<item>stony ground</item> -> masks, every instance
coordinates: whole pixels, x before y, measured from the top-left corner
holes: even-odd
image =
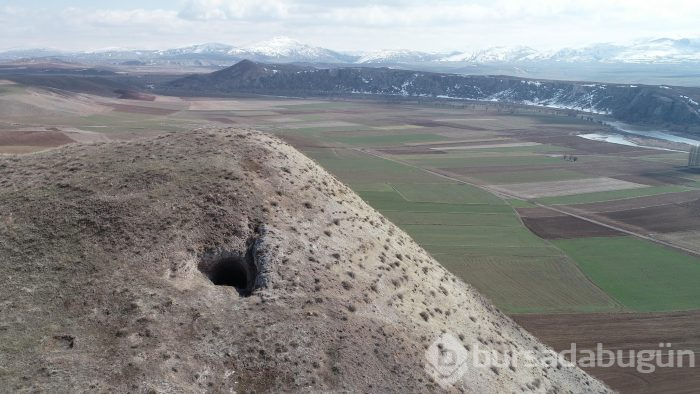
[[[0,377],[5,391],[92,392],[249,392],[253,391],[430,392],[442,390],[424,370],[426,350],[442,333],[450,333],[471,350],[476,345],[502,353],[528,351],[544,357],[545,347],[436,262],[413,241],[325,171],[286,144],[253,130],[201,130],[134,141],[72,145],[41,153],[0,158],[0,260],[4,273],[0,287]],[[560,365],[512,366],[500,368],[470,368],[450,390],[458,392],[607,392],[607,388],[578,369]]]

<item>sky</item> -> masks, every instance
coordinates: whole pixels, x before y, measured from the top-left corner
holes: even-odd
[[[387,49],[410,49],[434,52],[466,51],[496,46],[524,45],[543,50],[565,47],[578,47],[601,42],[626,43],[645,38],[700,38],[700,2],[696,0],[667,0],[661,1],[623,0],[394,0],[379,1],[359,0],[131,0],[110,1],[90,0],[0,0],[0,49],[50,48],[68,50],[92,50],[116,47],[124,48],[161,49],[211,42],[242,46],[279,36],[287,36],[309,44],[338,50],[355,51]]]

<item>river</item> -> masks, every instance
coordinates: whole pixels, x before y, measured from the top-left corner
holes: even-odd
[[[663,148],[652,146],[643,145],[633,141],[628,137],[636,136],[653,139],[696,146],[700,145],[700,140],[678,136],[664,131],[652,130],[636,130],[631,126],[621,122],[606,122],[606,124],[614,128],[616,131],[609,132],[580,134],[579,137],[591,140],[605,142],[622,145],[646,148],[660,150],[682,152],[678,150]]]

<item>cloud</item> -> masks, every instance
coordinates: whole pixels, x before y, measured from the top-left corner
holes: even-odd
[[[678,18],[690,22],[690,15],[698,16],[700,9],[694,0],[667,0],[662,7],[657,3],[634,0],[494,0],[444,0],[440,1],[392,0],[379,2],[367,0],[327,1],[311,0],[188,0],[178,15],[183,19],[196,20],[271,20],[312,22],[316,24],[335,23],[369,25],[398,25],[444,23],[532,20],[555,22],[559,19],[639,21],[659,18],[659,16]]]
[[[289,15],[290,3],[280,0],[235,0],[231,1],[223,0],[190,0],[179,13],[179,17],[188,20],[206,21],[213,20],[279,20]]]
[[[668,36],[673,38],[697,35],[697,22],[700,18],[700,4],[695,0],[667,0],[662,4],[632,0],[366,0],[205,0],[160,1],[137,7],[121,5],[117,2],[93,1],[90,7],[63,7],[57,2],[49,3],[43,8],[23,5],[21,0],[6,0],[0,8],[0,19],[3,23],[3,32],[0,36],[0,47],[43,45],[90,48],[108,46],[135,46],[168,47],[214,41],[220,41],[240,45],[266,39],[276,35],[288,35],[315,45],[339,49],[373,49],[405,47],[422,50],[467,50],[496,45],[527,45],[542,49],[564,46],[578,46],[598,42],[630,41],[635,38]],[[121,4],[139,4],[131,1]]]
[[[100,28],[104,28],[125,27],[137,25],[156,26],[181,24],[177,17],[178,13],[173,10],[162,10],[158,9],[154,10],[139,9],[123,10],[94,10],[88,11],[77,8],[67,8],[59,14],[65,21],[74,25],[85,24]]]

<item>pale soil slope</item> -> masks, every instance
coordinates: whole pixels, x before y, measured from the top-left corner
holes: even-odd
[[[0,289],[0,376],[5,391],[89,392],[246,392],[251,391],[432,392],[441,390],[423,370],[425,349],[444,331],[468,343],[505,352],[531,350],[541,354],[545,347],[442,267],[408,237],[321,168],[283,142],[250,130],[198,130],[137,141],[73,145],[24,157],[0,157],[0,252],[3,274]],[[520,366],[513,368],[469,370],[452,390],[477,393],[532,392],[607,392],[607,388],[578,369]],[[232,286],[216,286],[198,269],[198,265],[246,250],[246,244],[255,246],[241,263],[254,262],[259,271],[251,297],[242,297]]]

